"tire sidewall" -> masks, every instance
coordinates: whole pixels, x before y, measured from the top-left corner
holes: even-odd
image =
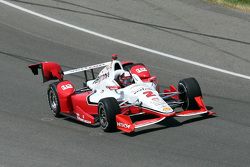
[[[183,83],[179,83],[178,88],[179,93],[181,91],[183,90],[180,90],[180,88],[183,89],[184,92],[185,93],[179,96],[182,101],[184,101],[183,105],[182,106],[183,109],[186,110],[188,109],[190,101],[189,103],[189,99],[190,100],[187,95],[188,93],[188,91],[186,87]]]
[[[104,114],[100,112],[104,112],[105,116],[106,114],[106,119],[107,123],[106,121],[106,126],[103,126],[103,123],[101,121],[102,121],[100,117],[99,121],[100,120],[100,125],[103,130],[106,131],[109,125],[109,122],[107,114],[107,109],[106,111],[105,106],[103,102],[99,102],[98,107],[98,113],[101,118],[101,115]]]
[[[111,132],[116,130],[116,115],[120,113],[120,108],[118,103],[116,99],[112,97],[108,97],[108,98],[101,99],[98,104],[98,112],[100,121],[101,127],[105,132]],[[102,123],[101,120],[102,119],[101,116],[102,113],[100,112],[105,112],[107,124],[104,127]]]
[[[199,107],[195,99],[195,97],[201,96],[202,98],[202,95],[200,87],[196,79],[194,78],[188,78],[181,80],[178,85],[178,89],[182,94],[179,95],[180,99],[185,103],[182,106],[182,107],[184,110],[188,110],[199,109]]]
[[[56,87],[57,83],[52,83],[54,84],[50,84],[48,90],[47,95],[48,93],[48,100],[49,106],[55,117],[59,117],[60,115],[60,104],[57,91]],[[53,108],[51,103],[53,102],[51,101],[53,97],[51,97],[52,95],[55,96],[53,100],[57,100],[55,101],[54,101],[56,106],[57,107]]]

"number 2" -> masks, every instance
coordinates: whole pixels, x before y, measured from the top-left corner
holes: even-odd
[[[151,91],[146,91],[142,93],[146,95],[146,97],[148,97],[157,96]]]

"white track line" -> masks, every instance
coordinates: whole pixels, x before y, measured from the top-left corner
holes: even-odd
[[[89,30],[70,24],[53,18],[38,13],[22,7],[6,1],[4,0],[0,0],[0,3],[2,3],[9,6],[22,11],[39,17],[50,21],[56,23],[84,32],[90,34],[115,42],[128,46],[132,47],[145,51],[159,55],[176,60],[183,62],[201,67],[215,71],[216,71],[234,76],[250,80],[250,76],[226,70],[208,65],[201,63],[193,61],[179,57],[165,53],[155,50],[141,46],[131,43],[121,40],[105,35]]]

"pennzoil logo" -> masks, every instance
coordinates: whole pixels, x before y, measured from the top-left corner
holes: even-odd
[[[124,128],[129,129],[131,125],[125,123],[119,122],[117,122],[117,126]]]

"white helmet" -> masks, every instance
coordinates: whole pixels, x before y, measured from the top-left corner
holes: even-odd
[[[118,78],[120,83],[122,87],[125,87],[131,85],[133,83],[133,79],[131,74],[127,71],[123,72],[119,77],[120,78]]]

